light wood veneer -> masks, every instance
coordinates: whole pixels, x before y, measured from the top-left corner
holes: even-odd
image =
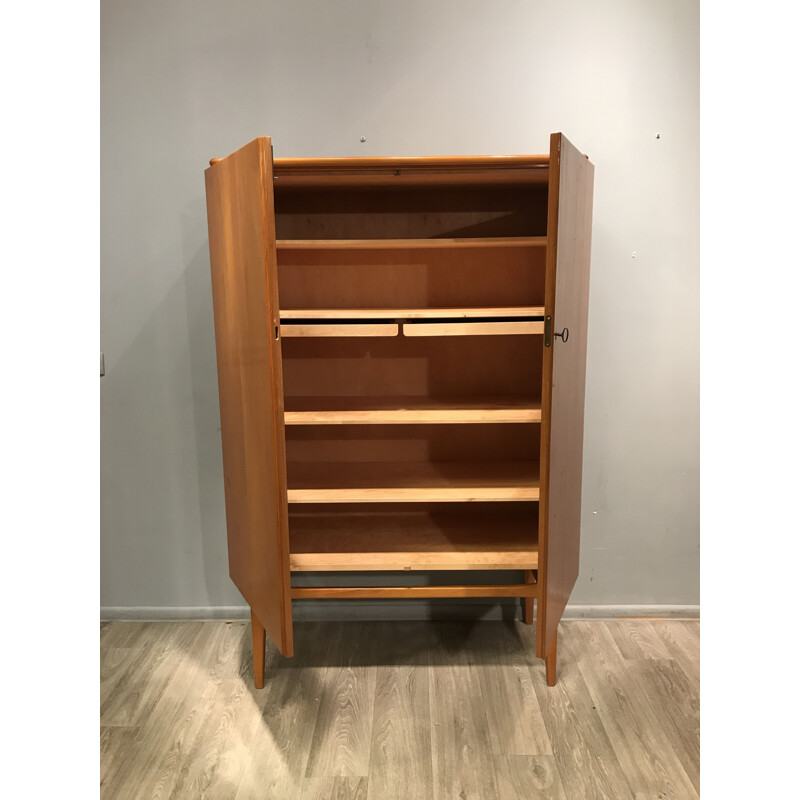
[[[206,178],[218,367],[230,575],[251,608],[256,687],[263,685],[266,634],[286,656],[293,653],[292,601],[303,599],[520,597],[525,621],[537,623],[536,655],[545,659],[547,685],[555,684],[558,625],[578,573],[584,389],[593,167],[561,134],[553,134],[548,155],[393,158],[273,159],[270,140],[262,137],[224,159],[212,159]],[[452,585],[292,586],[292,573],[335,573],[346,583],[346,572],[403,572],[441,570],[453,573]],[[476,570],[502,570],[508,579],[474,585]],[[310,763],[310,775],[325,765]]]

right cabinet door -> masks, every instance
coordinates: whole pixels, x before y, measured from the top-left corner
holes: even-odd
[[[540,528],[540,582],[543,587],[537,617],[537,655],[544,657],[557,632],[558,625],[578,575],[579,565],[585,379],[592,205],[594,166],[561,133],[551,135],[549,181],[545,315],[550,316],[553,334],[549,341],[545,338],[543,365]]]

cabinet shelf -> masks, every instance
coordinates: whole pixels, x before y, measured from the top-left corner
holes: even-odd
[[[532,397],[472,397],[468,398],[396,397],[286,397],[285,402],[284,421],[286,425],[398,424],[524,423],[529,422],[534,423],[541,422],[541,401]]]
[[[458,502],[485,501],[492,502],[539,501],[538,463],[525,461],[509,462],[410,462],[288,462],[288,503]]]
[[[465,322],[460,321],[443,322],[439,321],[422,323],[409,323],[402,326],[402,334],[407,337],[469,336],[520,335],[542,335],[544,331],[544,321],[512,320],[486,320]]]
[[[380,323],[351,323],[346,321],[339,324],[335,323],[319,324],[314,323],[308,324],[282,324],[280,328],[282,338],[323,337],[343,338],[360,337],[390,337],[399,336],[399,324],[386,322]]]
[[[341,512],[327,510],[319,512],[305,510],[289,514],[291,571],[408,570],[431,570],[538,569],[537,515],[530,509],[476,513],[446,506],[445,510]]]
[[[475,318],[482,319],[543,317],[544,313],[544,306],[515,306],[517,307],[431,308],[336,308],[314,309],[280,309],[280,320],[308,320],[333,319],[337,320],[384,319],[390,320],[419,319],[462,319]]]
[[[344,309],[287,309],[280,312],[280,331],[283,338],[314,337],[389,337],[401,335],[412,337],[512,335],[544,334],[543,307],[539,306],[520,307],[452,308]]]
[[[367,249],[378,250],[401,249],[484,248],[513,247],[546,247],[547,236],[528,237],[439,238],[371,239],[277,239],[276,245],[279,252],[283,250],[344,250]]]

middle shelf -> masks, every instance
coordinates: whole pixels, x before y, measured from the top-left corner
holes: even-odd
[[[540,317],[544,316],[544,306],[496,306],[494,307],[460,307],[368,308],[285,308],[280,310],[280,320],[307,319],[331,319],[338,320],[353,319],[386,319],[390,320],[405,319],[450,319]]]
[[[285,397],[284,421],[286,425],[401,424],[525,423],[541,421],[541,401],[532,396],[485,396],[463,397],[393,396],[315,397]]]
[[[280,331],[283,338],[329,337],[338,338],[367,337],[395,337],[399,335],[406,337],[479,336],[544,334],[543,306],[525,306],[525,307],[429,308],[284,309],[280,311]]]
[[[473,501],[502,502],[539,500],[539,469],[537,461],[478,461],[442,462],[437,461],[365,462],[289,462],[287,464],[288,503],[458,502]]]

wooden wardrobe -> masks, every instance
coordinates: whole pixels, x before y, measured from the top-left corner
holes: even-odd
[[[549,155],[368,158],[273,158],[270,138],[260,137],[224,159],[214,159],[205,172],[219,386],[230,575],[251,608],[255,685],[263,686],[266,633],[286,657],[293,654],[292,599],[522,597],[524,622],[531,623],[536,599],[537,619],[536,655],[545,659],[547,684],[555,684],[557,628],[578,573],[593,166],[561,133],[551,135]],[[402,580],[350,587],[340,573],[435,571],[453,575],[450,585],[408,585]],[[327,576],[330,586],[293,587],[292,574],[307,570]],[[489,584],[470,581],[476,570],[504,571],[506,580]]]

